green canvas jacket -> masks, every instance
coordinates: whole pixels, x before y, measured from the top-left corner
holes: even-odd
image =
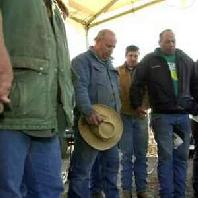
[[[14,80],[10,96],[11,102],[10,106],[11,110],[4,113],[4,119],[0,119],[0,129],[31,130],[53,130],[57,131],[59,126],[66,127],[72,125],[73,111],[73,87],[71,77],[70,61],[68,51],[68,47],[66,39],[65,27],[61,17],[60,11],[54,2],[51,2],[51,8],[52,14],[50,18],[48,14],[47,9],[43,0],[1,0],[0,5],[3,21],[3,30],[5,39],[5,43],[9,53],[14,72]]]

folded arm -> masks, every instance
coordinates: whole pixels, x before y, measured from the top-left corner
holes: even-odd
[[[136,67],[136,69],[133,76],[133,81],[130,88],[129,92],[130,102],[132,107],[135,111],[137,115],[137,116],[141,117],[145,117],[145,116],[147,113],[147,109],[143,108],[142,103],[143,105],[143,99],[145,95],[146,91],[145,89],[146,81],[146,72],[147,74],[146,68],[145,61],[141,61]]]

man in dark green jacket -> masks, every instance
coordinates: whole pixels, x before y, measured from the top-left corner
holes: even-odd
[[[0,198],[22,198],[22,190],[24,197],[28,196],[37,198],[40,197],[59,198],[63,189],[61,177],[61,159],[59,142],[57,132],[61,132],[66,126],[71,126],[72,122],[72,106],[73,88],[71,78],[70,64],[65,31],[65,27],[62,18],[62,14],[57,2],[49,0],[36,0],[32,1],[22,0],[0,0],[0,7],[1,14],[0,33],[0,103],[4,110],[0,118]]]

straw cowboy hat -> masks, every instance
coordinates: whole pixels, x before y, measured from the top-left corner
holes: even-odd
[[[119,114],[113,109],[107,106],[99,104],[95,104],[94,106],[93,104],[93,109],[103,118],[103,122],[98,126],[94,125],[90,125],[86,122],[85,118],[81,117],[78,123],[78,127],[81,135],[82,137],[89,145],[98,150],[105,150],[110,148],[114,146],[120,140],[123,130],[123,126],[122,121]]]

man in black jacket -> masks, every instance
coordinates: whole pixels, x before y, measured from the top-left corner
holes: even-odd
[[[193,82],[194,74],[194,64],[192,59],[180,50],[175,48],[175,36],[172,30],[167,29],[160,33],[159,44],[160,48],[156,48],[155,51],[145,56],[138,66],[137,66],[130,94],[131,99],[131,103],[137,114],[143,115],[146,112],[141,107],[145,87],[148,88],[149,99],[152,110],[151,119],[151,124],[158,147],[158,156],[159,160],[158,165],[158,177],[160,185],[160,198],[185,198],[185,184],[187,164],[189,143],[190,131],[189,113],[195,113],[194,102],[191,92],[191,83]]]

